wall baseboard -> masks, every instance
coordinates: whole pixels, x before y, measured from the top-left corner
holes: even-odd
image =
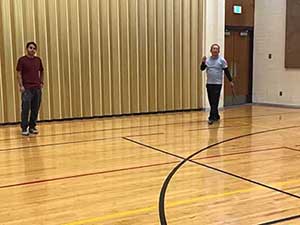
[[[293,105],[285,104],[269,103],[262,103],[256,102],[251,104],[254,105],[269,106],[276,107],[287,108],[300,109],[300,105]]]
[[[79,117],[69,118],[59,119],[45,120],[41,120],[37,121],[38,123],[51,122],[71,121],[84,120],[96,119],[105,118],[111,118],[115,117],[116,118],[128,116],[150,115],[161,114],[173,113],[184,112],[203,111],[205,111],[205,109],[204,108],[200,108],[198,109],[192,109],[174,110],[165,111],[151,112],[132,113],[125,114],[111,115],[96,116],[86,117]],[[20,120],[19,122],[14,122],[0,123],[1,126],[10,125],[15,125],[20,124]]]

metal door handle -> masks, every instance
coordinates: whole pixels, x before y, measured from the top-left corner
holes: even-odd
[[[234,68],[234,62],[232,62],[230,68],[230,72],[233,80],[234,76],[234,71],[235,73]]]
[[[235,61],[234,63],[234,78],[236,76],[237,72],[237,65]]]

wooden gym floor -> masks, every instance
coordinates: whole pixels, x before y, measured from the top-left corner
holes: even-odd
[[[229,224],[239,225],[252,224],[300,224],[300,109],[248,105],[221,110],[221,121],[210,126],[206,122],[208,112],[189,112],[147,115],[46,123],[39,123],[40,134],[35,136],[22,137],[18,126],[0,126],[0,225],[7,225],[96,225],[186,225]]]

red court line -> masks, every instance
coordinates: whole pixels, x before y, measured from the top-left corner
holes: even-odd
[[[1,189],[24,186],[28,185],[32,185],[42,183],[55,181],[62,180],[72,179],[82,177],[97,175],[112,173],[126,171],[134,170],[139,169],[148,168],[165,165],[174,164],[179,162],[179,160],[175,161],[167,162],[163,163],[153,164],[141,166],[124,168],[112,170],[95,172],[91,173],[81,174],[68,176],[62,177],[53,178],[41,180],[32,181],[20,183],[6,185],[0,186],[0,190]],[[233,153],[222,155],[209,156],[205,157],[201,157],[193,159],[194,160],[198,160],[212,158],[223,157],[235,155],[251,153],[259,152],[276,150],[285,147],[277,147],[279,148],[261,149],[263,150],[249,151],[243,152]]]
[[[74,175],[70,176],[60,177],[47,179],[34,181],[19,183],[1,186],[0,185],[0,189],[15,187],[28,185],[41,183],[54,181],[70,179],[75,178],[88,176],[105,174],[110,173],[125,171],[133,170],[138,169],[153,167],[158,166],[172,164],[180,162],[178,161],[174,161],[170,162],[157,164],[153,164],[142,166],[133,167],[118,169],[106,171],[102,171],[90,173]]]
[[[194,131],[207,130],[220,129],[235,128],[248,127],[252,125],[248,124],[246,125],[230,126],[214,127],[210,127],[202,128],[187,130],[188,131]]]
[[[159,133],[153,133],[147,134],[133,135],[125,136],[128,137],[137,137],[150,136],[161,135],[166,134],[161,132]]]
[[[74,141],[66,142],[62,142],[47,144],[36,145],[28,146],[14,147],[12,148],[0,149],[0,152],[7,152],[17,150],[29,149],[33,148],[37,148],[46,147],[63,145],[76,144],[93,142],[109,140],[117,139],[121,139],[122,137],[123,136],[119,136],[117,137],[101,138],[86,140]],[[165,133],[150,133],[150,134],[132,135],[129,137],[134,137],[145,136],[158,135],[163,134]]]
[[[214,158],[226,156],[238,155],[243,154],[252,153],[261,152],[268,151],[277,150],[285,147],[276,147],[272,148],[264,149],[252,151],[248,151],[233,153],[226,154],[222,155],[218,155],[210,156],[199,158],[194,158],[194,159],[192,158],[191,160],[196,160],[205,159]]]
[[[123,127],[106,129],[94,130],[85,131],[69,132],[53,134],[45,135],[39,135],[34,138],[44,137],[55,136],[64,135],[68,135],[84,133],[88,133],[104,131],[122,130],[127,129],[132,129],[148,127],[154,127],[165,126],[181,124],[192,123],[198,123],[207,122],[207,120],[197,120],[193,121],[186,121],[173,123],[157,124],[156,124],[141,126]],[[224,118],[224,120],[238,119],[243,118],[252,118],[263,117],[276,116],[286,114],[292,114],[297,113],[299,112],[295,112],[291,111],[292,112],[286,112],[263,115],[248,116],[232,117]],[[76,118],[74,119],[70,119],[70,121],[56,121],[59,123],[66,123],[83,122],[83,120],[87,120],[91,121],[93,119],[95,119],[97,123],[99,120],[98,121],[99,118],[90,118],[92,119],[86,118]],[[24,139],[24,137],[18,137],[14,138],[0,139],[0,142],[3,141],[15,140],[20,139]],[[1,125],[4,126],[12,126],[10,125],[5,125],[1,124],[0,123],[0,127],[1,129]],[[53,121],[43,121],[46,122],[56,122],[55,120]]]

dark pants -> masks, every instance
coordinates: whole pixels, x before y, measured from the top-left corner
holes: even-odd
[[[22,130],[26,130],[29,125],[29,128],[35,128],[41,101],[41,95],[42,93],[40,88],[33,88],[31,89],[26,89],[22,94],[22,103],[21,122],[21,126]],[[30,119],[28,123],[29,112],[30,110]]]
[[[222,86],[221,84],[207,84],[206,86],[207,90],[210,107],[210,111],[209,120],[211,120],[215,121],[220,119],[219,112],[218,113],[218,108],[220,96],[220,94]]]

